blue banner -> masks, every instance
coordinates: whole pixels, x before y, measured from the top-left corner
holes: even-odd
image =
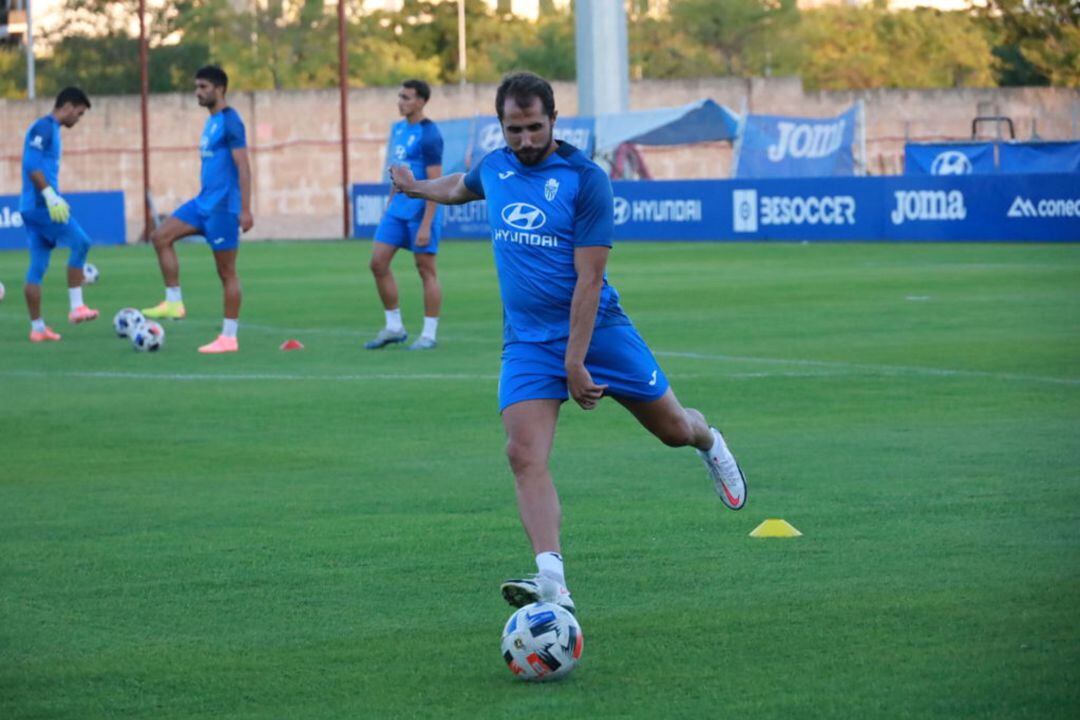
[[[123,245],[126,241],[126,228],[124,206],[124,194],[121,190],[108,192],[64,193],[63,197],[70,203],[72,216],[76,218],[95,244]],[[26,232],[23,228],[22,219],[18,212],[19,195],[0,196],[0,249],[24,249],[28,248]]]
[[[468,165],[470,168],[487,154],[506,145],[500,122],[496,116],[476,116],[474,125]],[[588,157],[592,156],[595,145],[595,120],[589,117],[559,117],[555,123],[554,138],[570,143],[579,149]]]
[[[1030,143],[1003,143],[1000,147],[1000,172],[1005,173],[1080,173],[1080,142],[1032,142]]]
[[[1080,175],[1001,175],[678,181],[614,181],[615,240],[960,241],[1007,241],[1080,242]],[[490,238],[485,202],[445,208],[444,238]],[[355,237],[372,238],[388,195],[388,185],[354,185]]]
[[[905,175],[936,175],[940,176],[957,175],[987,174],[996,172],[994,144],[986,142],[974,142],[972,143],[906,143],[905,148]]]
[[[823,119],[760,115],[747,115],[739,143],[735,177],[742,178],[818,177],[849,176],[854,174],[853,146],[857,121],[858,105],[836,117]]]

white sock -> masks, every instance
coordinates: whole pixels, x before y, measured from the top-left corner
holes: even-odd
[[[175,287],[166,287],[166,302],[182,302],[182,295],[180,285]]]
[[[566,586],[564,571],[564,565],[562,556],[557,553],[548,551],[536,555],[536,562],[539,573],[555,580],[561,585]]]
[[[401,331],[403,327],[400,308],[385,311],[386,323],[386,329],[395,332]]]
[[[223,321],[222,331],[221,333],[223,337],[234,338],[237,336],[238,326],[238,319],[233,319],[225,318]]]
[[[71,311],[84,305],[82,287],[69,288],[69,298]]]
[[[432,340],[436,340],[436,335],[439,317],[429,317],[425,316],[423,327],[422,336]]]
[[[43,318],[38,318],[31,321],[32,331],[37,332],[44,332],[46,327],[45,323]]]

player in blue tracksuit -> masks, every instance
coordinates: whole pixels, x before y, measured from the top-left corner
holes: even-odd
[[[71,213],[69,205],[59,194],[58,180],[62,150],[61,127],[72,128],[90,107],[90,101],[83,91],[75,87],[67,87],[58,94],[53,111],[32,124],[25,137],[22,162],[22,191],[19,207],[22,222],[28,236],[30,260],[25,278],[24,293],[31,321],[30,342],[60,341],[61,336],[45,325],[41,310],[41,284],[48,267],[52,251],[58,244],[69,248],[67,279],[70,306],[69,322],[78,323],[97,319],[99,312],[84,305],[82,293],[83,271],[90,242],[86,233]]]
[[[608,283],[605,270],[614,228],[612,188],[604,172],[577,149],[552,137],[556,114],[551,85],[531,72],[506,76],[496,94],[496,109],[508,147],[492,152],[467,173],[418,182],[406,166],[392,167],[392,179],[399,192],[449,205],[486,198],[494,253],[504,310],[504,342],[498,399],[508,440],[507,452],[514,475],[521,518],[536,555],[537,574],[502,584],[505,599],[517,607],[543,598],[574,610],[566,585],[559,538],[561,510],[548,466],[560,404],[570,397],[588,411],[608,394],[628,409],[647,430],[671,447],[694,446],[707,466],[723,504],[737,511],[747,502],[744,476],[720,433],[696,410],[684,408],[675,397],[661,368],[621,307],[617,291]]]
[[[441,305],[441,291],[436,270],[436,260],[441,234],[442,212],[436,203],[413,198],[392,191],[389,203],[374,236],[370,266],[385,313],[386,325],[365,347],[369,349],[378,349],[391,344],[404,342],[408,335],[402,322],[397,284],[390,267],[397,249],[409,249],[414,255],[415,264],[422,280],[425,318],[421,335],[410,347],[413,351],[436,348],[436,334]],[[421,80],[406,80],[398,93],[398,111],[405,118],[392,126],[387,162],[408,164],[415,178],[426,179],[439,178],[442,170],[443,139],[435,123],[424,116],[424,109],[430,97],[430,87]]]
[[[211,65],[200,68],[195,75],[195,93],[197,102],[209,112],[200,140],[201,169],[199,194],[176,210],[163,224],[150,234],[156,251],[165,286],[165,301],[142,311],[146,317],[180,320],[186,315],[179,279],[179,261],[173,245],[176,241],[186,236],[202,234],[213,251],[218,274],[223,286],[224,316],[221,333],[214,341],[199,348],[199,353],[216,354],[238,351],[237,329],[242,296],[236,268],[240,231],[247,232],[254,224],[251,208],[251,174],[246,142],[246,131],[239,114],[227,104],[228,76],[221,68]]]

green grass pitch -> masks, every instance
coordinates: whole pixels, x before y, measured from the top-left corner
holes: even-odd
[[[47,320],[65,337],[58,345],[32,346],[20,290],[25,254],[0,253],[7,298],[0,306],[0,718],[26,718],[784,718],[1073,718],[1080,695],[1080,248],[1024,245],[622,244],[612,254],[608,275],[684,401],[723,427],[749,478],[750,501],[738,514],[722,508],[694,452],[662,447],[610,400],[590,414],[564,405],[552,466],[564,505],[564,550],[586,640],[582,664],[566,682],[541,687],[514,681],[499,655],[499,630],[511,611],[498,596],[499,581],[534,567],[517,514],[495,402],[502,317],[489,249],[484,243],[448,243],[439,257],[446,304],[436,353],[360,349],[383,322],[361,242],[246,244],[239,258],[245,297],[239,355],[204,358],[195,351],[219,331],[220,289],[205,246],[180,246],[188,320],[168,324],[164,351],[143,355],[112,335],[110,319],[119,307],[156,304],[162,293],[153,252],[144,246],[93,251],[102,279],[86,296],[104,315],[97,323],[68,327],[61,252],[45,284]],[[419,281],[406,256],[395,263],[408,330],[420,330]],[[805,534],[795,540],[758,540],[747,533],[770,517],[784,518]],[[307,345],[300,353],[277,350],[293,336]]]

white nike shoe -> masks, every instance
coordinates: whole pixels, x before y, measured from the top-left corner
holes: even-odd
[[[739,510],[745,505],[747,498],[747,487],[745,478],[738,463],[728,447],[720,431],[715,428],[710,428],[714,438],[714,444],[713,451],[708,452],[697,450],[714,481],[715,489],[721,500],[727,507],[733,510]]]
[[[503,597],[511,606],[518,607],[541,601],[555,603],[575,615],[576,611],[575,605],[567,588],[551,578],[538,573],[525,578],[507,580],[501,584],[501,592]]]

